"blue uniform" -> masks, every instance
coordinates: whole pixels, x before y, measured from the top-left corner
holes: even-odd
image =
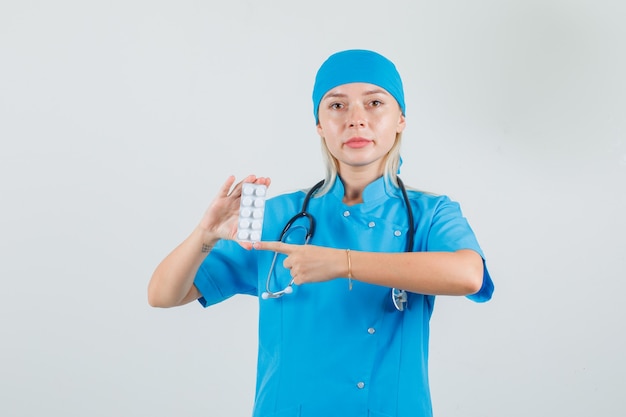
[[[255,417],[371,416],[424,417],[432,415],[428,376],[429,321],[435,297],[409,292],[407,308],[401,312],[393,307],[390,288],[355,281],[350,292],[347,278],[338,278],[327,282],[294,286],[294,292],[277,299],[259,300],[259,338]],[[310,244],[346,249],[381,252],[403,252],[406,246],[407,212],[401,192],[382,177],[364,189],[363,203],[351,206],[343,205],[344,189],[339,178],[327,194],[311,199],[308,210],[316,219],[315,232]],[[233,241],[220,241],[209,255],[197,273],[195,284],[203,296],[199,301],[206,307],[236,294],[262,295],[274,253],[263,251],[246,251]],[[445,197],[408,190],[415,222],[414,251],[455,251],[461,249],[473,249],[483,256],[474,234],[456,203]],[[300,191],[267,200],[263,234],[263,240],[277,240],[286,222],[301,209],[305,193]],[[270,284],[272,292],[283,289],[292,278],[278,257]],[[485,267],[482,289],[468,298],[481,302],[491,298],[493,284]],[[301,218],[286,241],[295,243],[302,239],[300,233],[308,224]]]

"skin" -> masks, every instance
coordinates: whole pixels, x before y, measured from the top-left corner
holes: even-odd
[[[182,305],[198,299],[201,295],[197,288],[192,284],[198,269],[214,245],[221,239],[235,239],[237,228],[237,222],[243,182],[249,182],[269,186],[271,182],[269,178],[250,175],[235,185],[235,176],[228,177],[196,227],[190,235],[159,264],[153,274],[148,287],[148,301],[151,306],[158,307],[170,307]],[[249,249],[252,245],[241,245]]]
[[[383,89],[372,84],[352,83],[337,87],[327,92],[320,103],[317,130],[319,135],[326,143],[329,150],[339,163],[338,171],[342,178],[346,191],[343,202],[350,205],[362,202],[362,191],[370,183],[383,175],[385,158],[395,142],[397,133],[402,133],[407,123],[395,99]]]
[[[338,171],[344,183],[344,204],[351,205],[361,203],[364,187],[383,175],[385,157],[394,144],[397,134],[404,130],[406,121],[396,100],[382,88],[368,83],[352,83],[339,86],[326,93],[320,104],[317,131],[338,163]],[[482,285],[483,263],[479,254],[472,250],[460,250],[455,252],[431,252],[389,253],[350,251],[352,276],[354,280],[432,295],[469,295],[477,292]],[[191,235],[167,256],[155,270],[148,288],[148,301],[154,307],[173,307],[198,299],[201,295],[193,283],[196,272],[213,245],[220,239],[235,239],[242,182],[270,185],[270,179],[251,175],[235,185],[235,178],[231,176],[226,181]],[[276,251],[287,255],[283,265],[290,270],[295,285],[311,284],[348,276],[348,258],[345,250],[311,245],[290,245],[285,243],[263,241],[252,245],[239,243],[247,249]]]

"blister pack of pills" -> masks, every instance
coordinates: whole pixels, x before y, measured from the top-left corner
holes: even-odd
[[[267,189],[266,185],[247,183],[242,184],[242,193],[240,205],[238,224],[237,239],[241,241],[256,242],[261,240],[263,222]]]

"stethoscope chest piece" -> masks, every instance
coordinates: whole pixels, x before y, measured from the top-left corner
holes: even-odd
[[[392,289],[391,294],[393,303],[395,307],[398,311],[404,311],[408,301],[408,295],[406,291],[401,289],[393,288]]]

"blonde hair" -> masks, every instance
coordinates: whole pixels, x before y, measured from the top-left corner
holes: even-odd
[[[325,179],[324,184],[316,194],[318,196],[324,195],[326,193],[331,189],[337,178],[339,170],[338,161],[330,152],[323,137],[321,139],[322,156],[323,156],[325,167]],[[383,176],[395,186],[398,187],[397,175],[400,163],[400,153],[402,133],[400,131],[396,136],[394,144],[385,157]]]

